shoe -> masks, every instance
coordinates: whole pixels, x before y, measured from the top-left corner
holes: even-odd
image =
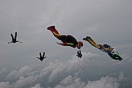
[[[47,28],[48,30],[55,29],[55,26],[51,26]]]
[[[83,40],[87,40],[91,37],[87,36],[86,38],[83,38]]]

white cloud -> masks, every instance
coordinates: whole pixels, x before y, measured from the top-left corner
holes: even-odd
[[[25,66],[18,70],[14,70],[9,73],[8,74],[5,78],[7,80],[0,83],[0,88],[4,86],[7,86],[7,88],[42,88],[46,83],[46,87],[53,88],[51,87],[60,88],[98,88],[117,88],[119,87],[119,83],[123,81],[125,77],[123,72],[120,72],[120,73],[118,77],[111,77],[106,75],[97,80],[97,79],[93,81],[90,81],[87,77],[87,75],[85,76],[87,79],[84,82],[83,78],[80,77],[82,76],[78,76],[84,71],[86,72],[81,75],[85,74],[92,74],[88,70],[88,73],[87,73],[86,69],[87,67],[87,70],[93,68],[92,66],[100,66],[101,62],[95,63],[97,62],[97,58],[99,58],[98,54],[94,54],[89,52],[88,53],[84,52],[82,52],[83,56],[82,58],[79,58],[75,55],[72,56],[72,59],[70,59],[67,61],[62,61],[56,60],[55,62],[51,62],[42,68],[37,66]],[[101,66],[102,70],[106,65],[107,64],[104,64]],[[94,75],[97,73],[92,73]],[[2,73],[3,75],[3,71],[2,69]],[[50,84],[55,84],[53,85]]]
[[[119,81],[123,81],[125,79],[124,74],[123,72],[120,72],[119,77]]]
[[[64,87],[64,88],[83,88],[83,86],[86,84],[84,82],[81,82],[80,78],[75,78],[76,77],[68,76],[68,77],[66,77],[65,79],[60,82],[61,85],[59,85],[56,88],[63,88]],[[63,85],[63,86],[62,85]]]
[[[34,84],[36,85],[30,88],[42,88],[40,84],[38,83],[36,84]]]
[[[54,88],[119,88],[119,84],[116,78],[108,77],[110,76],[103,77],[99,80],[95,81],[89,81],[86,83],[81,81],[80,78],[76,78],[71,76],[66,77],[64,80],[63,80],[60,82],[61,83]]]
[[[78,58],[78,57],[74,55],[73,54],[72,59],[68,60],[69,61],[64,62],[57,60],[55,62],[51,62],[45,67],[41,69],[39,68],[38,70],[34,70],[35,68],[35,66],[25,66],[18,70],[14,70],[9,73],[6,77],[6,80],[10,82],[13,86],[15,88],[23,88],[27,86],[31,87],[32,86],[36,84],[36,82],[40,81],[40,83],[43,79],[43,78],[47,77],[47,84],[48,82],[52,82],[52,83],[56,81],[56,79],[60,78],[61,81],[64,77],[64,75],[67,76],[70,74],[75,73],[77,73],[83,66],[91,64],[98,56],[97,54],[93,54],[89,52],[88,53],[84,52],[83,51],[83,56],[82,58]]]
[[[52,63],[51,67],[52,66],[51,68],[55,67],[54,68],[52,71],[52,72],[49,77],[49,82],[55,81],[53,80],[55,79],[62,75],[66,73],[74,72],[78,72],[78,70],[87,64],[88,65],[89,64],[97,58],[99,56],[97,54],[93,54],[89,52],[87,53],[84,52],[83,54],[82,52],[83,56],[82,58],[78,58],[74,55],[72,59],[67,61],[68,62],[64,62],[56,61],[54,65]]]
[[[28,66],[26,66],[22,67],[19,71],[15,70],[11,71],[7,76],[6,79],[11,81],[16,80],[17,80],[21,77],[26,77],[34,75],[36,72],[37,71],[33,71],[32,72],[33,68]]]
[[[8,82],[0,82],[0,88],[13,88],[11,84]]]
[[[107,77],[102,77],[100,80],[96,81],[89,81],[88,84],[83,88],[98,88],[96,87],[101,88],[118,88],[119,86],[119,84],[116,78],[111,78],[113,77],[105,76]]]
[[[15,88],[23,88],[32,86],[37,80],[38,79],[34,76],[30,76],[26,78],[22,77],[20,77],[20,79],[15,82],[14,87]]]

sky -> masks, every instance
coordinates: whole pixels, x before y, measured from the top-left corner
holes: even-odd
[[[132,47],[132,41],[131,37],[132,29],[132,10],[131,12],[132,4],[132,0],[69,0],[24,0],[0,0],[0,56],[0,88],[98,88],[132,88],[132,69],[131,71],[132,63]],[[62,42],[55,38],[51,32],[47,30],[47,27],[51,26],[54,25],[60,34],[72,35],[79,41],[83,41],[84,45],[81,49],[83,55],[81,59],[76,56],[77,48],[65,47],[57,45],[56,42]],[[91,36],[97,43],[102,44],[108,44],[117,49],[122,57],[123,57],[123,61],[117,61],[112,59],[105,53],[97,49],[92,46],[87,42],[82,40],[85,36]],[[11,32],[14,36],[15,31],[19,33],[17,39],[24,43],[8,44],[11,40]],[[39,57],[39,52],[46,52],[46,58],[42,62],[35,57]]]

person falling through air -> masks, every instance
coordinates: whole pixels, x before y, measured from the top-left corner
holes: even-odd
[[[17,32],[15,32],[15,36],[14,38],[12,33],[11,35],[12,41],[10,42],[7,43],[9,44],[10,43],[14,43],[18,42],[23,43],[21,41],[17,41]]]
[[[75,55],[79,57],[77,58],[81,58],[82,56],[81,50],[79,50],[78,52],[77,50],[77,55]]]
[[[39,53],[40,57],[36,57],[41,60],[42,63],[43,59],[45,59],[46,58],[45,53],[44,51],[42,56],[41,53],[42,52]]]
[[[88,42],[93,46],[104,52],[106,52],[112,59],[121,61],[122,60],[122,56],[121,58],[119,54],[116,50],[116,49],[107,44],[98,44],[90,37],[88,36],[85,38],[82,39]]]
[[[56,30],[55,26],[51,26],[47,28],[47,29],[51,31],[56,38],[62,41],[62,43],[56,43],[63,46],[69,46],[75,48],[77,47],[79,50],[83,45],[83,43],[81,41],[77,42],[77,40],[71,35],[64,35],[58,34],[60,33]]]

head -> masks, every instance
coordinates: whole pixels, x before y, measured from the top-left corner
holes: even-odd
[[[77,48],[80,49],[83,45],[83,44],[80,40],[77,44]]]
[[[115,60],[117,60],[121,61],[122,59],[122,57],[118,56],[120,55],[115,54],[113,55]]]
[[[117,60],[121,61],[122,59],[119,54],[117,50],[115,49],[114,48],[111,52],[112,54],[115,58]]]

